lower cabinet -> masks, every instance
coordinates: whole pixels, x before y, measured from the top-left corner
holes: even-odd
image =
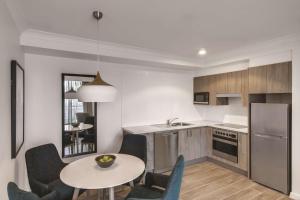
[[[188,129],[180,130],[178,133],[178,153],[184,156],[185,160],[185,161],[189,161],[197,159],[204,157],[208,155],[208,149],[209,149],[207,141],[207,133],[206,135],[207,129],[205,128],[195,128],[193,129]]]
[[[246,171],[248,171],[248,135],[246,134],[239,134],[238,139],[238,159],[239,159],[238,163],[238,167],[243,170]]]

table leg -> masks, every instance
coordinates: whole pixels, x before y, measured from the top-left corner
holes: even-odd
[[[114,200],[114,188],[112,187],[110,188],[109,189],[109,200]]]
[[[97,200],[100,200],[101,198],[101,189],[98,189],[97,192],[98,193],[97,196]]]
[[[75,188],[74,191],[73,195],[72,200],[77,200],[78,198],[80,188],[79,190],[79,188]]]
[[[76,139],[77,143],[76,141],[77,147],[77,153],[79,153],[79,134],[77,130],[76,133]],[[81,151],[81,153],[82,153],[82,152]]]
[[[134,187],[134,183],[135,182],[131,181],[129,183],[131,188],[132,187],[133,188]]]

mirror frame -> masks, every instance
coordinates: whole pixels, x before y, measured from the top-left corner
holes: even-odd
[[[76,154],[66,156],[64,152],[63,140],[64,134],[64,114],[65,100],[64,102],[65,97],[64,84],[65,78],[66,76],[83,77],[95,78],[96,77],[95,75],[79,74],[66,73],[62,73],[61,77],[62,79],[61,85],[62,99],[62,105],[61,109],[62,113],[61,112],[62,120],[62,130],[61,128],[62,133],[61,137],[62,151],[62,158],[67,158],[90,154],[97,153],[97,129],[97,103],[94,103],[95,121],[94,127],[95,129],[96,135],[95,139],[96,141],[95,150],[91,152],[78,153]]]

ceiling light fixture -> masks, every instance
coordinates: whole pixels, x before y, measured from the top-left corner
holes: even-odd
[[[103,81],[100,75],[99,71],[98,71],[95,79],[91,82],[81,86],[78,90],[78,97],[79,101],[84,102],[113,102],[116,97],[117,89],[110,84]],[[98,41],[97,62],[100,67],[100,57],[99,50],[100,46],[99,29],[99,22],[102,17],[103,17],[103,13],[99,11],[94,11],[93,13],[93,17],[97,20],[98,40]]]
[[[203,56],[207,54],[207,50],[205,48],[201,48],[198,52],[198,55]]]

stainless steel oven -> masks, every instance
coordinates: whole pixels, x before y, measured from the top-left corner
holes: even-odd
[[[235,132],[230,131],[222,129],[218,129],[214,128],[213,131],[213,155],[227,160],[236,163],[238,163],[238,134]]]
[[[209,103],[209,92],[197,92],[199,93],[194,93],[194,103],[197,104],[203,104],[208,105]]]

